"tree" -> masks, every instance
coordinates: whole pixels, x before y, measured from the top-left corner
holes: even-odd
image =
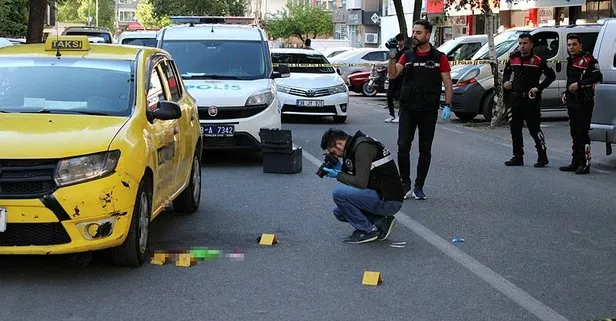
[[[407,24],[404,13],[403,7],[402,0],[392,0],[395,8],[400,31],[403,35],[408,48],[412,48],[412,43],[409,39],[407,30],[408,30]],[[414,22],[420,19],[421,14],[422,0],[414,0],[413,18],[413,22]]]
[[[146,28],[158,28],[166,26],[171,25],[171,21],[168,16],[159,17],[155,17],[154,12],[154,7],[151,0],[141,0],[137,6],[136,17],[137,21]]]
[[[502,76],[499,69],[499,64],[494,42],[494,36],[495,32],[494,28],[494,24],[496,17],[492,9],[490,1],[494,7],[500,7],[500,0],[446,0],[444,3],[444,11],[446,12],[451,9],[459,10],[463,8],[469,8],[472,10],[479,9],[485,16],[485,21],[486,33],[488,36],[489,56],[490,64],[494,78],[494,86],[493,93],[494,104],[492,110],[491,127],[503,125],[506,114],[506,110],[503,100],[503,93],[501,85],[502,81]]]
[[[22,36],[26,34],[28,19],[28,15],[27,0],[0,0],[0,20],[3,24],[0,24],[0,37],[18,36]]]
[[[312,7],[307,5],[288,3],[286,7],[282,12],[278,12],[273,18],[267,21],[266,29],[271,38],[287,38],[291,36],[296,36],[303,41],[308,38],[315,38],[319,35],[323,35],[328,36],[332,34],[334,30],[332,13],[319,7]]]
[[[58,5],[58,15],[57,20],[62,22],[81,23],[86,24],[89,11],[92,17],[96,17],[96,0],[72,0],[70,1],[65,1]],[[98,25],[106,27],[112,30],[115,30],[115,5],[114,0],[98,0],[98,19],[99,17]],[[88,11],[88,6],[90,7]]]
[[[27,29],[26,42],[29,43],[38,43],[42,42],[43,36],[43,30],[44,24],[47,8],[47,0],[28,0],[28,5],[29,9]]]
[[[203,16],[244,16],[247,10],[248,4],[248,0],[152,0],[153,10],[153,15],[156,19],[160,19],[166,16],[186,15]]]

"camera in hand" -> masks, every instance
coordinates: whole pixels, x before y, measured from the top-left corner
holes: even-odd
[[[394,36],[393,38],[391,38],[384,44],[386,48],[390,49],[396,49],[397,47],[397,42]]]
[[[338,157],[331,153],[327,153],[326,155],[325,153],[325,158],[323,163],[318,169],[316,173],[320,178],[323,178],[327,173],[323,168],[327,167],[328,168],[333,169],[337,166],[338,162]]]

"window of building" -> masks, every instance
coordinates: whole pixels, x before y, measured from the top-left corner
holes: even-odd
[[[136,13],[135,11],[131,10],[120,10],[119,13],[119,21],[125,22],[134,21],[135,21]]]

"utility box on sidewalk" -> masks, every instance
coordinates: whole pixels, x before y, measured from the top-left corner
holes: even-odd
[[[272,173],[293,174],[302,172],[302,151],[301,147],[295,146],[292,141],[292,135],[290,130],[274,129],[261,128],[259,134],[261,141],[263,160],[263,173]]]

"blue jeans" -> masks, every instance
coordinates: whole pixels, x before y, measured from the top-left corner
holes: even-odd
[[[396,201],[389,201],[381,200],[375,190],[369,189],[361,189],[346,185],[339,185],[332,191],[333,201],[337,206],[333,211],[334,216],[340,221],[350,223],[355,229],[369,232],[375,229],[374,221],[380,217],[393,215],[399,211],[402,206],[402,202]]]

